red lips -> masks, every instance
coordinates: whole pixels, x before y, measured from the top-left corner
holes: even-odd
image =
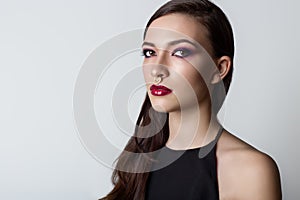
[[[172,90],[164,86],[160,85],[151,85],[150,90],[151,90],[151,94],[155,96],[163,96],[171,93],[172,91]]]

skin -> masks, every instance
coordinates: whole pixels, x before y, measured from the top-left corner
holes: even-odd
[[[208,33],[205,27],[200,24],[191,17],[183,14],[170,14],[159,18],[152,22],[146,35],[143,46],[143,51],[145,55],[143,71],[149,97],[153,108],[159,112],[169,112],[169,119],[170,137],[165,145],[172,149],[184,149],[200,147],[210,142],[215,138],[215,134],[219,124],[211,110],[210,93],[214,89],[214,84],[218,82],[226,76],[231,66],[231,59],[227,56],[223,56],[219,58],[211,58],[212,52],[212,48],[207,37]],[[225,200],[274,200],[281,199],[280,175],[276,164],[272,158],[251,146],[224,129],[217,143],[217,150],[216,154],[217,160],[218,178],[220,199]],[[173,90],[171,94],[164,96],[153,96],[150,91],[150,87],[153,83],[154,76],[160,75],[164,76],[160,84],[165,86]],[[186,39],[193,42],[198,42],[201,46],[194,46],[186,42],[182,42],[174,45],[168,45],[172,41],[177,41],[182,39]],[[192,49],[192,53],[186,53],[186,51],[180,51],[184,48]],[[212,67],[212,63],[217,67]]]

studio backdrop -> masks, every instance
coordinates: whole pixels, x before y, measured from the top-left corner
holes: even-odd
[[[30,200],[95,200],[107,194],[112,188],[110,177],[113,169],[108,164],[118,157],[117,152],[123,149],[133,129],[145,92],[142,85],[141,66],[142,58],[137,46],[142,40],[142,32],[149,18],[157,8],[167,1],[162,0],[142,1],[138,0],[126,1],[72,0],[54,1],[20,0],[6,1],[0,0],[0,73],[1,109],[0,172],[0,199],[13,200],[21,199]],[[220,6],[228,17],[233,27],[235,39],[235,53],[233,81],[220,115],[223,126],[237,136],[269,155],[277,162],[280,170],[284,200],[295,200],[300,198],[300,193],[298,188],[300,163],[298,158],[300,113],[300,80],[299,41],[300,29],[298,20],[300,3],[295,0],[259,0],[247,1],[225,0],[212,1]],[[93,129],[96,123],[106,140],[93,140],[92,132],[82,132],[80,127]],[[125,85],[132,89],[132,93],[123,93],[120,88]],[[89,62],[99,63],[96,68],[84,68]],[[88,75],[83,79],[78,80],[83,74]],[[106,150],[114,146],[116,151]]]

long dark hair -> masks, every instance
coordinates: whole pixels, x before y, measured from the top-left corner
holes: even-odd
[[[123,151],[117,159],[117,163],[116,168],[113,172],[111,181],[115,186],[107,196],[102,198],[102,200],[145,200],[146,187],[149,174],[147,170],[151,164],[151,158],[143,156],[143,153],[153,152],[163,147],[167,141],[169,136],[168,113],[162,113],[155,111],[152,107],[149,97],[148,98],[147,92],[136,123],[136,127],[133,135],[128,142]],[[194,18],[200,23],[205,26],[209,33],[208,38],[213,48],[213,53],[212,57],[219,58],[225,55],[230,57],[233,62],[234,54],[234,41],[232,28],[226,16],[220,8],[208,0],[172,0],[163,5],[155,12],[146,25],[145,33],[152,22],[156,19],[163,16],[174,13],[179,13],[188,15]],[[227,94],[232,78],[233,66],[231,66],[230,70],[222,82],[226,94]],[[140,173],[133,173],[126,171],[118,170],[131,167],[138,168],[141,172],[144,168],[146,172]],[[157,129],[158,127],[162,127],[158,133],[154,135],[150,132]],[[132,154],[132,156],[128,156],[124,151],[138,153],[139,156]],[[224,99],[222,99],[219,108],[222,104]],[[143,127],[149,127],[146,129]]]

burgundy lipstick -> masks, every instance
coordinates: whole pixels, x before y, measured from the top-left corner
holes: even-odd
[[[164,86],[160,85],[151,85],[150,90],[151,90],[151,94],[155,96],[163,96],[171,93],[172,91],[172,90]]]

